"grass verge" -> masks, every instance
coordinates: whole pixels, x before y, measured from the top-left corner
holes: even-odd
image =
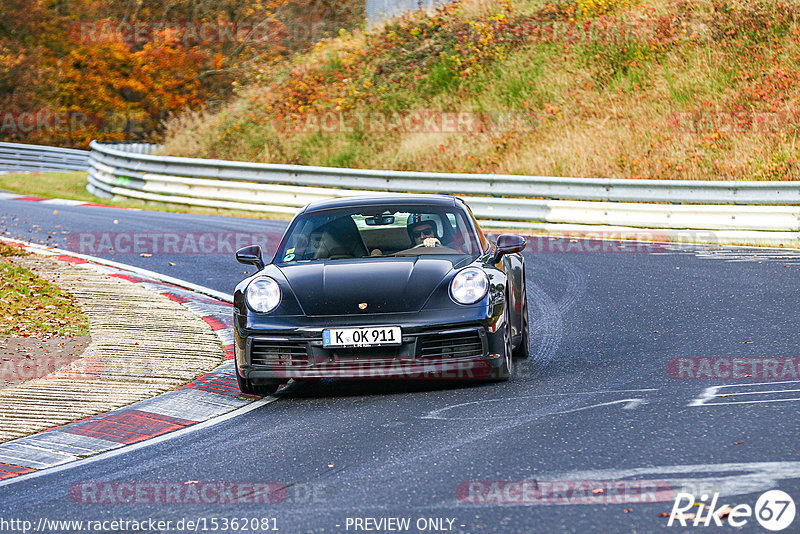
[[[72,296],[59,288],[35,275],[29,270],[11,263],[5,257],[28,255],[24,251],[17,247],[0,242],[0,338],[9,336],[32,337],[62,336],[66,337],[85,336],[89,334],[89,322]]]
[[[431,12],[420,12],[390,21],[367,32],[344,32],[337,38],[319,43],[312,51],[276,66],[265,66],[258,83],[246,86],[228,103],[211,112],[187,114],[172,120],[167,127],[165,154],[262,162],[404,170],[647,179],[800,180],[800,3],[753,0],[459,0]]]

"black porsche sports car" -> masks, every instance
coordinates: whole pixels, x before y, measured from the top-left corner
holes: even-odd
[[[441,195],[382,194],[320,201],[307,205],[291,221],[270,264],[265,264],[259,246],[244,247],[235,253],[238,262],[255,265],[259,271],[237,285],[234,295],[235,361],[238,383],[243,393],[268,394],[288,379],[347,378],[441,378],[507,380],[512,372],[512,355],[528,357],[529,343],[524,259],[525,238],[501,234],[494,243],[485,237],[467,205],[459,198]]]

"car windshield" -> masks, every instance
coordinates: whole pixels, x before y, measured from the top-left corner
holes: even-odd
[[[453,208],[431,206],[381,207],[359,208],[314,212],[296,219],[275,258],[278,263],[370,257],[389,257],[419,255],[476,255],[479,251],[478,241],[463,212]]]

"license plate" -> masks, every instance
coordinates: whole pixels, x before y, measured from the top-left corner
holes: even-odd
[[[389,326],[387,327],[374,327],[352,328],[328,329],[323,330],[323,347],[362,347],[396,345],[400,345],[402,342],[401,328],[396,326]]]

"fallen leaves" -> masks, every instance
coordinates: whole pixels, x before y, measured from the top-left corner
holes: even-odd
[[[68,337],[86,335],[88,331],[88,319],[84,316],[72,297],[57,286],[40,278],[30,270],[4,260],[0,264],[0,317],[6,318],[0,326],[0,336],[41,337],[55,335]]]

